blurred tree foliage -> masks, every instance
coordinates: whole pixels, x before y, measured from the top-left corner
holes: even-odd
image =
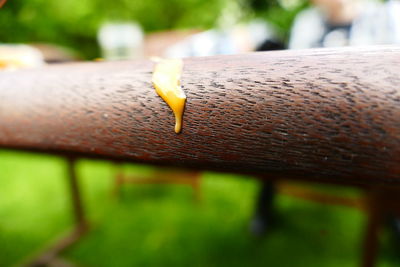
[[[96,33],[100,24],[108,20],[133,20],[139,22],[143,28],[147,32],[169,29],[193,28],[206,29],[217,25],[221,13],[224,8],[231,0],[115,0],[111,1],[103,0],[9,0],[0,11],[0,42],[49,42],[68,46],[80,52],[82,57],[90,59],[99,55],[96,39]],[[246,18],[257,16],[267,19],[277,26],[281,33],[286,37],[293,18],[299,8],[288,11],[279,4],[277,0],[236,0],[241,9],[241,17]]]

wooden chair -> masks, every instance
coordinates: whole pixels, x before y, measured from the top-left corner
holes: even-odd
[[[198,171],[178,170],[179,169],[171,170],[169,169],[155,168],[155,170],[150,176],[146,176],[134,174],[126,174],[122,168],[121,164],[117,164],[118,169],[114,178],[114,183],[113,196],[119,197],[121,193],[121,187],[126,184],[143,185],[155,184],[164,185],[182,185],[191,187],[193,191],[193,198],[194,202],[199,203],[201,199],[201,180],[202,172]]]

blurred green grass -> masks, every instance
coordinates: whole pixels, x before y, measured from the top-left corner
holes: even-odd
[[[254,200],[258,190],[257,182],[247,177],[212,173],[205,173],[202,182],[202,201],[198,205],[193,202],[191,188],[183,186],[125,185],[120,200],[111,196],[114,168],[111,162],[80,160],[77,167],[84,200],[92,226],[92,230],[62,256],[80,266],[230,266],[358,266],[364,221],[364,216],[358,211],[344,207],[326,206],[284,196],[278,196],[277,207],[279,221],[270,231],[265,239],[255,238],[248,233],[248,224],[253,211]],[[13,266],[71,227],[72,221],[65,176],[66,163],[62,158],[9,151],[0,151],[0,266]],[[380,257],[380,266],[394,266],[399,263],[387,247]],[[151,166],[125,165],[126,171],[145,174],[151,172]]]

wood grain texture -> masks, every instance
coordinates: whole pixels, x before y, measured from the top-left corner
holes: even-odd
[[[177,135],[174,131],[174,118],[172,112],[156,93],[151,83],[153,63],[149,61],[85,63],[51,66],[38,69],[0,73],[0,147],[65,153],[194,168],[222,170],[233,172],[264,174],[298,178],[304,177],[352,183],[377,184],[400,184],[400,47],[353,48],[286,51],[186,59],[181,82],[187,97],[182,133]]]

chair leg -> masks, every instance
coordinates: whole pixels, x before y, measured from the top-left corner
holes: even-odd
[[[84,231],[87,229],[88,225],[84,208],[82,202],[80,189],[76,173],[75,165],[76,159],[74,158],[68,158],[68,180],[70,189],[71,197],[75,219],[75,223],[76,227],[79,231]]]
[[[123,172],[121,168],[119,168],[119,169],[115,175],[114,180],[114,187],[112,191],[112,195],[117,198],[119,199],[121,194],[121,189],[122,185],[124,182],[124,176]]]
[[[255,213],[250,225],[250,230],[253,234],[258,235],[262,235],[266,233],[267,229],[271,222],[273,215],[273,204],[275,196],[275,185],[273,181],[262,181],[261,188],[256,201]]]
[[[201,173],[199,172],[200,173],[195,173],[191,179],[192,179],[191,183],[193,190],[193,194],[194,202],[196,203],[200,203],[201,201]]]
[[[362,262],[361,265],[363,267],[371,267],[375,266],[376,261],[378,253],[379,245],[379,233],[381,225],[383,218],[382,207],[379,195],[375,192],[370,192],[372,193],[368,193],[367,200],[367,220],[364,239],[363,246]]]
[[[51,265],[53,261],[57,260],[58,255],[64,250],[73,244],[81,238],[88,230],[88,222],[86,218],[85,211],[82,203],[81,194],[75,168],[75,158],[69,157],[71,158],[67,158],[67,173],[68,183],[72,205],[75,222],[73,230],[68,234],[53,244],[38,256],[33,259],[26,264],[24,264],[21,266],[38,267]]]

